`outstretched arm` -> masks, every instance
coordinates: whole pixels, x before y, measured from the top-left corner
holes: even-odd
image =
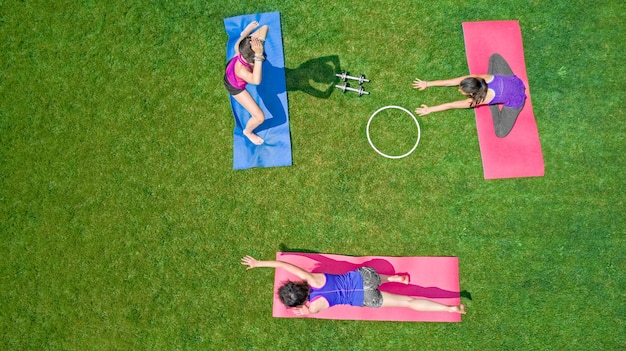
[[[260,267],[279,268],[284,269],[290,273],[296,275],[300,279],[306,281],[310,284],[316,286],[321,276],[323,280],[323,275],[318,273],[312,273],[305,270],[295,265],[282,261],[260,261],[248,255],[242,258],[241,263],[248,266],[247,269],[251,269]]]
[[[414,83],[413,81],[412,87],[416,89],[423,90],[428,87],[441,86],[455,86],[459,85],[462,80],[469,77],[473,77],[470,75],[466,75],[468,76],[463,76],[449,79],[441,80],[429,81],[425,81],[415,77]]]
[[[413,82],[412,87],[419,90],[423,90],[429,87],[440,86],[458,86],[464,79],[473,77],[476,78],[480,78],[484,79],[488,81],[491,80],[492,75],[486,74],[481,75],[467,75],[449,79],[441,80],[430,81],[426,81],[416,78]]]
[[[468,97],[468,99],[447,103],[435,106],[429,107],[423,103],[420,108],[416,108],[415,111],[419,116],[423,116],[433,112],[438,112],[450,109],[467,108],[471,107],[472,99]]]

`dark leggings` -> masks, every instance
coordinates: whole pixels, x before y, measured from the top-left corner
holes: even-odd
[[[512,129],[520,113],[524,106],[517,108],[516,109],[504,106],[500,109],[499,105],[495,104],[493,105],[489,105],[492,116],[495,132],[496,135],[501,138],[506,137]],[[510,76],[514,75],[510,67],[501,55],[497,54],[493,54],[489,59],[488,74],[492,75],[496,75]]]

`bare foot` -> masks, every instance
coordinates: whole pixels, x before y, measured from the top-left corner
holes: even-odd
[[[260,145],[264,143],[264,140],[260,137],[254,133],[245,131],[243,131],[243,133],[252,143],[256,145]]]
[[[457,306],[453,306],[451,312],[459,313],[462,314],[466,314],[466,306],[463,304],[461,304]]]
[[[393,275],[395,276],[390,276],[388,279],[389,282],[398,282],[406,285],[410,283],[409,282],[410,279],[408,275]]]

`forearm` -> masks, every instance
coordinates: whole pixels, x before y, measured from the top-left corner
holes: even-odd
[[[251,23],[240,33],[240,40],[249,36],[257,27],[255,26]]]
[[[277,268],[282,268],[282,267],[285,263],[286,262],[271,260],[257,260],[256,263],[255,267]]]
[[[292,264],[286,262],[273,260],[267,261],[257,261],[257,267],[279,268],[284,269],[288,272],[297,276],[304,280],[303,273],[306,272],[299,267]]]
[[[430,113],[435,112],[439,112],[451,109],[469,108],[470,107],[471,99],[467,100],[464,100],[446,103],[440,105],[429,107]]]
[[[253,69],[251,81],[249,83],[256,85],[260,84],[262,80],[262,69],[263,61],[259,61],[255,60],[254,68]]]
[[[458,77],[456,78],[442,80],[428,81],[426,81],[426,83],[427,87],[442,86],[456,86],[460,84],[460,82],[466,77]]]
[[[274,260],[260,261],[255,259],[251,256],[248,255],[242,258],[242,264],[248,266],[247,270],[248,269],[263,267],[274,268],[279,268],[284,269],[288,272],[292,274],[305,281],[311,282],[316,281],[324,277],[322,274],[314,274],[307,271],[295,265],[286,262]]]

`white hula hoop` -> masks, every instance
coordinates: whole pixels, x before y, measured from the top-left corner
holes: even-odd
[[[417,147],[419,143],[421,135],[421,131],[420,126],[416,117],[408,110],[402,107],[389,105],[391,106],[386,106],[379,109],[372,114],[367,124],[366,132],[369,143],[376,152],[382,156],[387,158],[394,159],[399,159],[407,156],[411,154]],[[378,113],[382,111],[391,108],[399,109],[410,115],[413,119],[417,127],[418,133],[417,140],[415,144],[412,149],[408,152],[402,155],[396,156],[386,154],[377,149],[371,139],[369,129],[370,131],[370,125],[372,120]]]

